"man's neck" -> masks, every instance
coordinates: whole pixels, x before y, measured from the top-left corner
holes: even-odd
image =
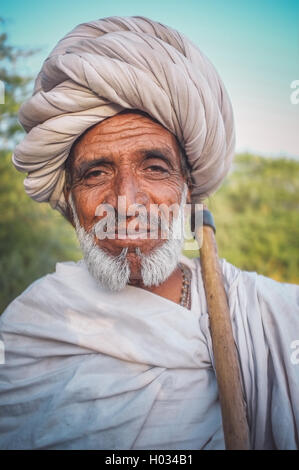
[[[169,277],[161,284],[157,286],[153,286],[149,287],[144,285],[141,278],[139,279],[130,279],[129,285],[135,286],[151,292],[179,304],[180,303],[182,288],[182,281],[183,281],[181,269],[177,265],[177,267]]]

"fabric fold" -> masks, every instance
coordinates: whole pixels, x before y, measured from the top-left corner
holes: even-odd
[[[199,258],[190,260],[182,255],[181,260],[192,270],[192,311],[146,290],[130,286],[112,295],[96,283],[89,274],[84,261],[57,263],[56,272],[38,280],[12,302],[0,318],[0,334],[5,346],[5,364],[0,365],[0,448],[93,449],[224,449],[224,442],[208,315]],[[242,384],[246,401],[252,449],[298,449],[299,409],[298,393],[299,379],[299,365],[291,362],[292,344],[299,332],[299,286],[279,283],[253,272],[242,271],[225,260],[220,259],[230,310],[234,337],[241,365]]]

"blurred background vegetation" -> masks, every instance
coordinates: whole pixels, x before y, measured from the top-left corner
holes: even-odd
[[[282,282],[299,283],[299,161],[281,158],[266,158],[256,155],[243,154],[236,156],[232,170],[225,180],[220,190],[206,201],[214,216],[217,228],[216,236],[220,256],[243,270],[255,271]],[[46,204],[39,204],[31,200],[26,194],[23,187],[24,175],[16,171],[11,161],[13,148],[23,135],[23,131],[17,120],[17,113],[20,105],[32,92],[32,78],[18,75],[18,64],[35,51],[24,51],[10,46],[4,30],[4,22],[0,18],[0,25],[3,31],[0,35],[0,79],[5,85],[5,104],[0,104],[0,249],[0,313],[18,295],[37,278],[55,270],[56,261],[78,260],[81,255],[73,228],[68,224],[58,212],[54,211]],[[195,253],[185,253],[189,256],[199,256]]]

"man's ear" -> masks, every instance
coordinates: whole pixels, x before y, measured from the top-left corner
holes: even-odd
[[[69,203],[70,192],[70,188],[67,187],[67,185],[64,185],[63,189],[63,193],[65,198],[66,204],[66,210],[65,217],[71,224],[75,229],[75,224],[73,219],[73,215],[71,207]]]

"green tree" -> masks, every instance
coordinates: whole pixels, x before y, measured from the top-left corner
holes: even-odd
[[[219,255],[228,261],[244,270],[254,271],[282,282],[299,283],[299,162],[293,159],[279,158],[267,158],[246,154],[235,156],[232,172],[226,178],[218,192],[209,198],[208,206],[214,216],[217,230],[216,237]]]
[[[38,50],[33,50],[25,51],[20,48],[14,47],[9,44],[7,35],[4,31],[5,21],[0,17],[0,81],[4,83],[5,93],[5,100],[0,109],[1,116],[0,129],[0,142],[2,150],[12,146],[22,134],[23,130],[16,118],[20,103],[28,96],[30,87],[32,83],[31,77],[26,77],[20,76],[17,72],[18,63],[23,59],[33,54]]]

